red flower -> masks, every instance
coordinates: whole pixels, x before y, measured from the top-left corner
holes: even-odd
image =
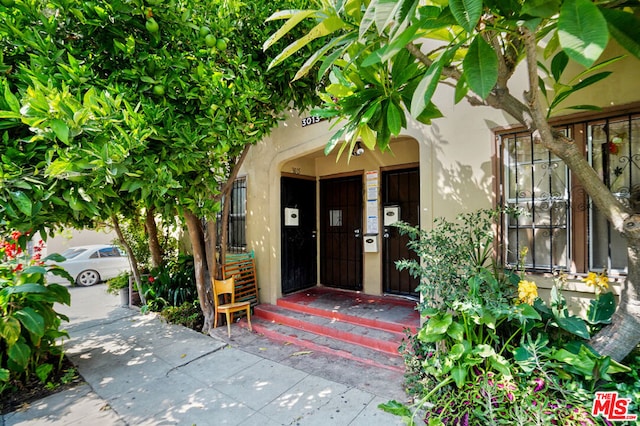
[[[155,279],[153,276],[150,276],[148,279],[149,282],[152,283],[156,280]]]
[[[22,271],[23,270],[23,266],[22,264],[18,264],[14,269],[13,271],[16,272]]]

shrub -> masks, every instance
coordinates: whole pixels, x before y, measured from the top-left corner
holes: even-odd
[[[160,316],[169,323],[181,325],[196,330],[201,330],[204,322],[204,316],[197,300],[190,302],[185,302],[179,306],[170,306],[166,307],[160,311]]]
[[[535,282],[524,280],[524,273],[487,266],[492,241],[488,231],[492,215],[485,212],[466,216],[457,224],[440,220],[430,233],[402,225],[405,231],[414,236],[413,247],[422,257],[421,262],[404,261],[402,265],[411,269],[422,277],[421,292],[425,301],[419,306],[426,321],[416,334],[405,341],[403,352],[407,371],[406,375],[407,387],[415,396],[415,404],[410,407],[395,401],[380,405],[382,409],[403,416],[409,425],[418,417],[429,425],[520,424],[594,425],[598,420],[590,414],[595,392],[616,390],[625,395],[637,395],[640,384],[634,384],[632,370],[592,351],[587,344],[590,335],[610,320],[615,308],[613,294],[604,291],[608,288],[606,274],[591,274],[584,280],[596,288],[596,299],[592,301],[585,319],[569,314],[562,292],[565,277],[559,273],[548,304],[538,298]]]
[[[152,270],[145,290],[145,294],[147,301],[147,309],[154,311],[159,311],[168,306],[180,306],[186,302],[191,302],[198,299],[197,290],[195,280],[195,272],[193,260],[193,256],[187,255],[181,255],[174,261],[169,261],[166,266]]]
[[[27,236],[14,231],[10,239],[1,242],[0,255],[0,394],[10,387],[11,383],[18,382],[26,383],[34,375],[44,384],[51,373],[59,370],[63,359],[63,350],[60,339],[69,335],[60,329],[62,320],[68,321],[67,317],[54,310],[54,303],[70,304],[70,295],[66,287],[56,284],[47,284],[45,278],[48,268],[44,266],[44,261],[49,259],[58,261],[65,260],[56,254],[44,259],[40,259],[41,243],[35,247],[33,258],[21,248],[26,244]]]

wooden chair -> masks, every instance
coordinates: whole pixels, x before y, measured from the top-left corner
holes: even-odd
[[[228,336],[231,337],[231,324],[233,321],[233,313],[238,312],[245,311],[249,328],[249,330],[252,330],[250,318],[250,313],[251,305],[249,301],[235,302],[235,281],[233,276],[224,280],[215,280],[212,287],[214,299],[215,312],[214,327],[215,329],[217,326],[219,314],[225,313],[226,317],[228,332]],[[230,303],[220,303],[219,296],[223,296],[230,295]]]

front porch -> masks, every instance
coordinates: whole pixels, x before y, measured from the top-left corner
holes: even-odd
[[[270,339],[298,346],[308,350],[344,358],[377,367],[400,372],[404,371],[404,365],[398,349],[406,335],[407,328],[415,333],[421,322],[416,308],[416,301],[394,296],[378,296],[324,287],[313,287],[279,298],[276,304],[262,304],[255,306],[252,318],[253,331]],[[240,324],[246,327],[244,319]]]

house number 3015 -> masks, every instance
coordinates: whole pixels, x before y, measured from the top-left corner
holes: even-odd
[[[315,124],[321,121],[322,121],[320,117],[314,116],[310,116],[312,117],[307,117],[302,119],[301,121],[302,127],[305,127],[309,125]]]

